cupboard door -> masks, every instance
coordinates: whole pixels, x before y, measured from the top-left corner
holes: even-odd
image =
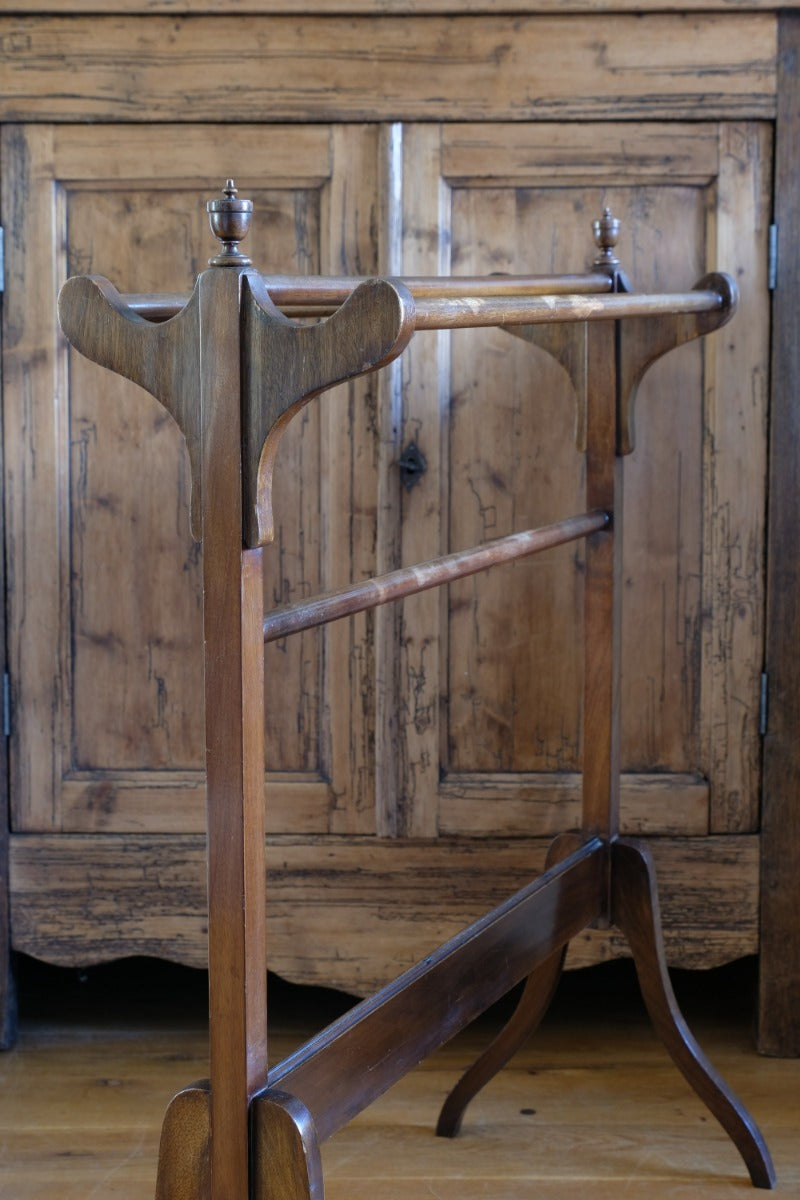
[[[622,717],[622,825],[627,831],[696,835],[757,829],[759,782],[758,706],[762,650],[768,322],[767,263],[771,143],[766,124],[481,126],[409,126],[403,131],[405,168],[403,268],[407,273],[571,272],[589,267],[595,252],[590,223],[608,205],[623,223],[617,251],[637,290],[685,291],[710,270],[728,270],[742,289],[739,313],[723,332],[670,353],[647,373],[636,403],[636,451],[626,461]],[[410,836],[489,834],[548,835],[578,824],[581,752],[582,546],[577,543],[405,602],[399,633],[402,650],[397,682],[403,737],[395,739],[394,783],[404,819],[400,831]],[[542,351],[497,329],[416,337],[403,362],[404,442],[414,438],[430,468],[418,486],[404,494],[400,543],[403,562],[420,560],[583,511],[583,462],[573,443],[574,397],[566,376]]]
[[[2,147],[8,251],[5,352],[5,418],[11,670],[14,710],[12,785],[14,828],[21,831],[112,832],[203,831],[204,825],[202,628],[200,549],[189,534],[188,458],[178,429],[153,398],[68,349],[57,329],[56,292],[69,273],[105,274],[120,291],[186,293],[216,246],[208,228],[204,203],[232,174],[256,208],[246,248],[262,271],[307,273],[376,272],[383,135],[377,126],[317,127],[110,126],[6,127]],[[374,669],[370,622],[364,618],[287,640],[267,648],[269,828],[283,832],[374,832],[373,731],[368,704]],[[276,472],[276,543],[264,554],[266,604],[285,602],[374,573],[377,382],[369,379],[341,388],[305,410],[283,438]]]

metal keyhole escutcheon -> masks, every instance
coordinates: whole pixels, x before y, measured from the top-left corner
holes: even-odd
[[[427,463],[425,458],[416,443],[412,440],[406,447],[398,461],[402,483],[406,490],[410,490],[418,483],[427,469]]]

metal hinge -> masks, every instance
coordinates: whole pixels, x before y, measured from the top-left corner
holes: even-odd
[[[0,293],[3,293],[5,289],[5,270],[4,247],[4,228],[0,225]]]
[[[11,693],[10,676],[8,672],[3,672],[3,735],[7,738],[11,736]]]
[[[777,283],[778,255],[778,225],[774,223],[769,226],[768,276],[768,288],[771,292],[776,289]]]
[[[766,672],[762,672],[760,679],[759,721],[759,735],[763,737],[767,734],[768,711],[768,676]]]

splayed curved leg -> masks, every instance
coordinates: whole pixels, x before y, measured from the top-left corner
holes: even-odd
[[[439,1116],[436,1129],[437,1136],[452,1137],[458,1134],[466,1107],[473,1098],[508,1062],[537,1029],[552,1000],[561,974],[566,949],[565,945],[543,961],[529,976],[517,1006],[512,1016],[492,1043],[464,1074],[446,1099]],[[555,866],[581,845],[582,839],[579,835],[565,834],[555,840],[548,849],[545,870]]]
[[[563,947],[548,958],[529,975],[517,1006],[512,1016],[492,1043],[464,1074],[448,1096],[439,1115],[436,1130],[438,1136],[454,1137],[458,1133],[466,1107],[474,1097],[506,1064],[528,1039],[539,1025],[552,999],[561,973],[566,947]]]
[[[612,920],[625,935],[632,951],[645,1004],[657,1034],[688,1082],[722,1126],[736,1146],[746,1165],[754,1186],[764,1188],[775,1187],[775,1175],[769,1152],[757,1125],[740,1101],[710,1063],[690,1032],[678,1007],[670,984],[664,952],[654,868],[648,851],[638,842],[621,840],[612,845],[611,879],[612,883]]]

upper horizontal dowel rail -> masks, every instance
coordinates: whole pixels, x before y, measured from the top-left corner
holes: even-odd
[[[437,289],[430,280],[415,291],[413,285],[421,281],[397,279],[410,290],[415,301],[414,329],[426,330],[552,323],[710,312],[722,309],[728,301],[722,293],[713,289],[698,289],[683,293],[646,294],[601,292],[594,287],[595,276],[581,277],[556,277],[544,280],[497,277],[481,280],[444,279]],[[271,298],[289,318],[330,316],[350,293],[333,287],[298,289],[275,287],[273,277],[263,277]],[[188,300],[177,295],[127,294],[121,299],[132,310],[151,321],[164,321],[177,314]],[[592,286],[583,290],[574,289],[584,278],[592,281]]]
[[[438,277],[432,276],[398,277],[398,281],[409,291],[415,300],[458,298],[469,296],[481,297],[608,293],[613,285],[609,274],[599,272],[572,275],[522,276],[503,275]],[[323,316],[339,307],[359,284],[364,282],[364,277],[334,276],[272,276],[262,276],[273,303],[283,311],[296,316],[308,315]],[[127,306],[151,321],[164,321],[177,314],[187,303],[189,297],[176,294],[128,294],[121,297]]]
[[[521,297],[517,296],[477,297],[431,299],[416,305],[415,330],[448,329],[511,325],[544,324],[616,319],[640,316],[661,316],[716,311],[723,308],[726,299],[718,292],[713,290],[698,290],[685,293],[580,295],[573,294]]]
[[[402,568],[271,612],[263,619],[264,639],[268,642],[414,594],[543,550],[575,540],[606,527],[611,519],[606,512],[592,512],[571,517],[549,525],[496,539],[474,549],[456,552],[412,566]]]

